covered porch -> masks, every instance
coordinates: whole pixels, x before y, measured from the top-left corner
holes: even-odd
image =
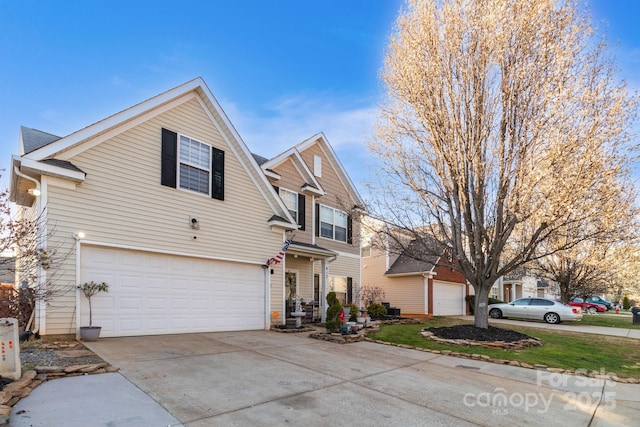
[[[328,292],[329,281],[328,277],[329,263],[336,259],[337,253],[328,249],[320,247],[316,245],[293,241],[287,251],[284,266],[284,289],[283,298],[285,319],[290,319],[294,317],[291,313],[296,313],[298,309],[305,311],[302,321],[308,323],[325,321],[326,307],[326,296]],[[300,297],[300,307],[296,308],[296,297]]]

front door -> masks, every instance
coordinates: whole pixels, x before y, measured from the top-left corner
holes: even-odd
[[[510,302],[513,300],[512,293],[512,284],[505,284],[504,287],[504,302]]]
[[[285,293],[286,317],[289,318],[291,313],[295,311],[295,305],[296,301],[295,299],[298,294],[298,276],[297,272],[290,271],[285,273]]]

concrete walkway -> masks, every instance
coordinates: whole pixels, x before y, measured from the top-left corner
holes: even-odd
[[[274,332],[252,331],[102,339],[86,345],[113,365],[121,368],[120,373],[68,378],[46,382],[15,406],[11,418],[11,426],[83,425],[88,426],[128,426],[182,425],[190,427],[211,426],[323,426],[334,424],[354,426],[511,426],[515,425],[618,426],[637,425],[640,405],[640,386],[458,358],[410,349],[367,342],[342,345],[311,339],[304,334],[283,334]]]
[[[499,319],[489,319],[489,323],[496,325],[502,324],[544,329],[551,330],[558,330],[581,333],[603,335],[636,339],[640,339],[640,329],[606,327],[586,325],[582,325],[578,322],[564,322],[560,324],[550,324],[540,321],[531,320],[527,321],[523,320]],[[474,316],[460,316],[461,319],[473,322]],[[631,317],[628,322],[631,324]]]

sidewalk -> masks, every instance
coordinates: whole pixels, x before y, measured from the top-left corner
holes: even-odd
[[[572,322],[568,322],[560,324],[551,324],[530,320],[491,319],[488,320],[492,324],[500,324],[513,325],[552,330],[558,330],[582,333],[603,335],[636,339],[640,339],[640,329],[606,327],[586,325]],[[474,316],[459,316],[460,319],[473,322]]]
[[[176,427],[181,426],[180,422],[156,401],[129,381],[119,373],[100,374],[62,378],[48,381],[40,385],[13,407],[9,425],[15,427],[59,426],[74,427],[114,426],[125,427],[162,426]]]

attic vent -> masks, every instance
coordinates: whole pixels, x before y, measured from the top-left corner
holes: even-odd
[[[317,177],[322,177],[322,159],[319,155],[314,155],[314,175]]]

